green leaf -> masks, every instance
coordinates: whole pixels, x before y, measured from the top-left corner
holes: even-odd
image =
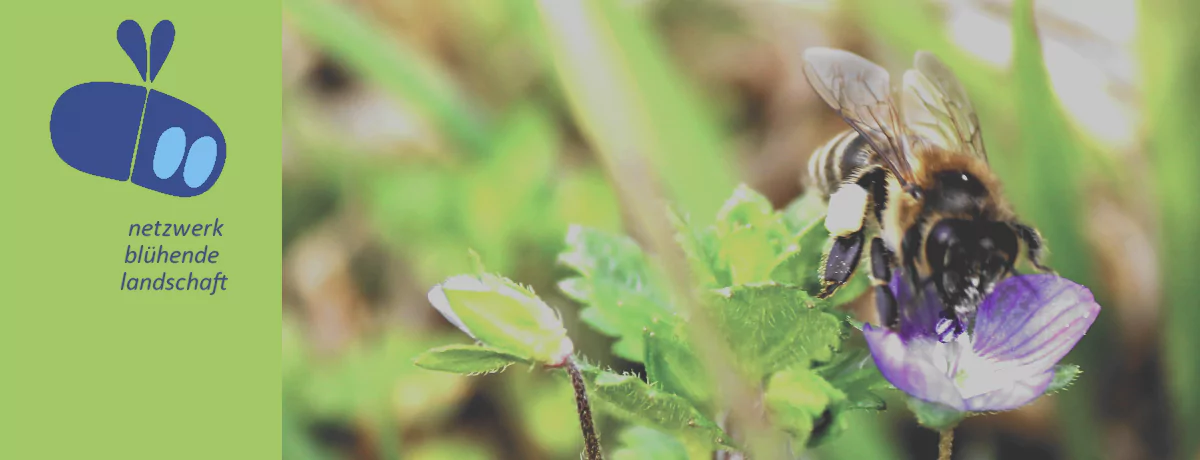
[[[645,331],[644,338],[646,351],[645,364],[648,381],[658,385],[666,391],[685,397],[695,406],[703,410],[710,407],[713,394],[713,385],[707,370],[701,361],[692,351],[682,331],[673,331],[668,327],[658,327]]]
[[[568,230],[565,250],[558,257],[558,261],[581,275],[560,281],[559,287],[567,296],[587,306],[581,314],[583,320],[601,332],[619,339],[618,346],[614,346],[614,352],[624,359],[640,362],[644,359],[643,330],[654,322],[671,317],[673,309],[670,297],[663,287],[662,276],[653,269],[636,243],[627,237],[573,225]]]
[[[832,359],[834,351],[841,343],[842,322],[836,316],[815,308],[816,302],[801,289],[773,284],[727,288],[710,292],[707,304],[712,311],[722,332],[736,356],[738,365],[753,376],[764,377],[775,371],[797,365],[807,366],[812,362],[826,362]]]
[[[919,424],[928,428],[938,431],[954,427],[960,421],[969,414],[941,404],[923,401],[912,397],[907,397],[907,403],[908,407],[915,415]]]
[[[612,454],[612,460],[688,460],[688,454],[686,446],[676,438],[660,431],[644,426],[635,425],[624,430],[619,436],[621,447]]]
[[[760,230],[750,227],[737,228],[721,239],[720,257],[729,267],[732,285],[736,285],[765,282],[769,281],[772,271],[776,264],[776,251],[774,245]]]
[[[676,433],[689,439],[706,442],[713,448],[728,447],[730,440],[724,432],[683,397],[662,390],[650,385],[633,375],[625,375],[602,371],[590,371],[593,384],[592,393],[614,415],[632,422],[648,426],[671,433]]]
[[[771,278],[777,282],[801,287],[812,296],[819,293],[822,287],[821,278],[822,265],[825,257],[826,248],[831,240],[828,230],[824,226],[823,213],[822,217],[809,222],[807,226],[799,230],[797,239],[798,249],[792,252],[772,270]]]
[[[815,224],[823,226],[823,222],[828,206],[820,195],[814,191],[809,190],[800,197],[788,204],[782,213],[785,225],[794,233],[799,233]]]
[[[681,246],[690,264],[698,285],[715,288],[732,285],[732,278],[728,268],[721,260],[720,254],[721,247],[714,226],[699,228],[677,212],[673,212],[669,215],[676,230],[676,240]]]
[[[529,362],[518,357],[506,353],[500,350],[479,345],[459,345],[455,344],[432,349],[425,352],[414,359],[414,364],[425,369],[469,375],[477,375],[501,372],[509,366],[518,362]]]
[[[806,368],[792,368],[772,375],[768,382],[763,401],[771,412],[773,421],[791,435],[796,445],[804,446],[808,444],[818,420],[821,420],[818,436],[822,437],[831,431],[841,431],[845,427],[832,427],[827,424],[842,422],[841,418],[833,418],[833,411],[847,396],[816,373]]]
[[[734,190],[732,196],[726,200],[716,217],[716,228],[721,235],[727,235],[739,228],[752,227],[765,228],[783,224],[777,219],[771,204],[765,197],[745,184],[739,184]]]
[[[768,282],[774,269],[784,257],[785,253],[796,248],[793,242],[793,236],[782,220],[781,214],[775,212],[766,198],[743,184],[736,188],[732,196],[719,211],[715,225],[719,246],[718,258],[728,268],[732,285]]]
[[[892,387],[878,370],[869,352],[862,348],[855,348],[838,353],[833,361],[815,370],[834,386],[846,394],[846,398],[843,408],[853,410],[865,410],[878,411],[886,409],[886,402],[874,392]]]
[[[1070,364],[1059,364],[1054,367],[1054,378],[1047,388],[1044,394],[1052,394],[1063,390],[1070,386],[1078,377],[1082,372],[1078,365]]]

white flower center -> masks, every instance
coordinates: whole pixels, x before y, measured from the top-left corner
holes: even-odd
[[[938,344],[934,339],[930,345],[929,356],[935,367],[951,379],[962,397],[967,399],[994,391],[1014,388],[1019,382],[1034,377],[1028,368],[1009,361],[1001,361],[978,355],[973,348],[973,342],[970,333],[963,333],[951,342]]]

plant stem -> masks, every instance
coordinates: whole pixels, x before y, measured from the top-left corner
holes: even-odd
[[[939,450],[939,455],[938,460],[951,460],[952,447],[953,443],[953,427],[940,431]]]
[[[590,460],[603,460],[599,440],[596,434],[585,385],[582,374],[576,362],[571,358],[566,367],[570,376],[575,395],[582,433],[585,441],[585,459]]]

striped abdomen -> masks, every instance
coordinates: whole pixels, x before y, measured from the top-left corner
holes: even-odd
[[[810,158],[808,168],[809,180],[808,185],[819,191],[824,198],[828,198],[841,184],[854,176],[860,168],[875,163],[879,160],[872,154],[866,141],[855,130],[848,130],[839,134],[813,152]]]

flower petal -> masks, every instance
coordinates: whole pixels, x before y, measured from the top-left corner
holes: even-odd
[[[927,285],[924,294],[918,297],[914,295],[911,283],[898,272],[893,277],[889,287],[895,296],[899,310],[900,328],[900,335],[905,340],[919,336],[938,336],[935,326],[939,323],[940,313],[944,308],[932,284]]]
[[[882,375],[898,389],[921,400],[943,404],[958,410],[966,410],[966,404],[952,380],[947,376],[944,365],[940,367],[934,363],[934,348],[944,346],[935,339],[928,337],[916,337],[903,341],[901,335],[886,329],[877,329],[866,323],[862,329],[873,358]]]
[[[1013,380],[1011,384],[996,390],[966,399],[966,409],[972,411],[1002,411],[1015,409],[1030,403],[1044,393],[1054,377],[1054,371],[1050,370],[1029,378]]]
[[[1099,312],[1100,308],[1087,288],[1049,273],[1011,277],[999,283],[979,307],[974,328],[974,350],[980,356],[1002,362],[1009,366],[1019,367],[1030,375],[1036,375],[1048,370],[1073,348],[1091,326]]]
[[[429,301],[439,313],[440,313],[451,323],[469,336],[475,338],[469,329],[454,312],[446,295],[443,286],[439,284],[434,287],[428,292],[427,297]]]

